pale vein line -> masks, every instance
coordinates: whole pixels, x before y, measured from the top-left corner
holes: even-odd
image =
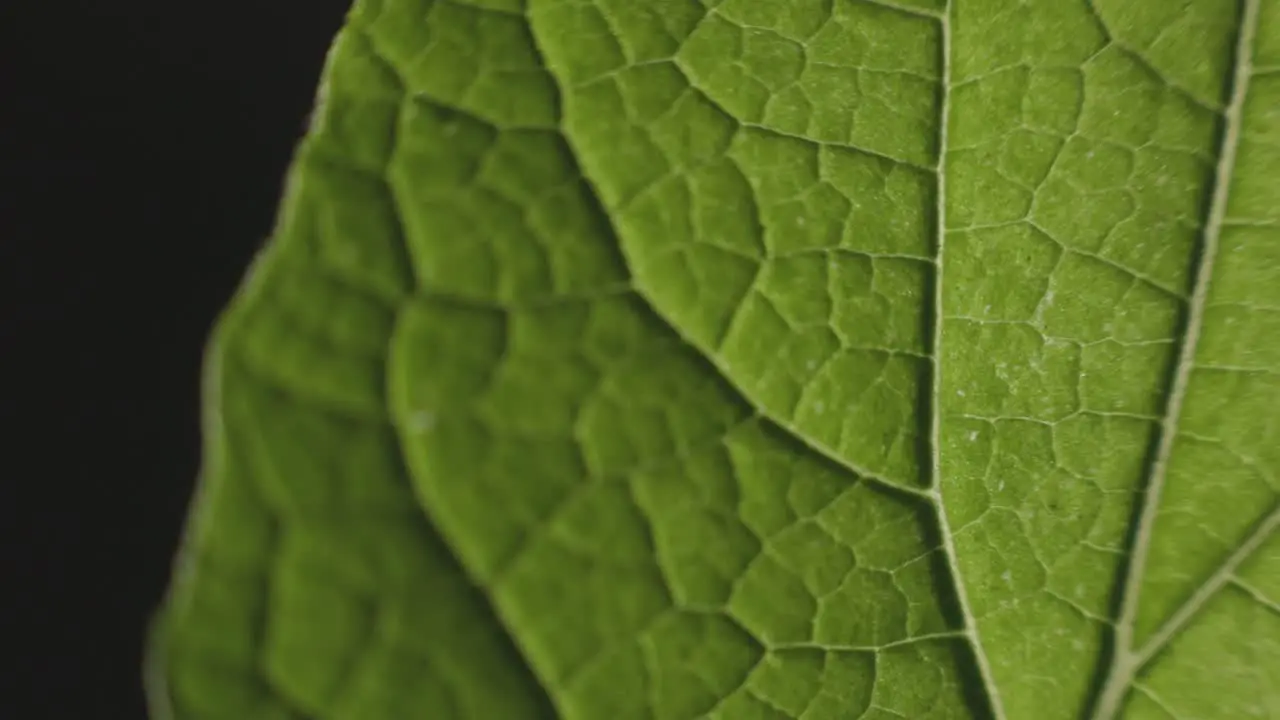
[[[1160,651],[1178,632],[1182,630],[1221,588],[1232,580],[1237,569],[1267,540],[1280,524],[1280,505],[1277,505],[1257,526],[1240,547],[1227,558],[1218,568],[1141,647],[1132,654],[1133,670],[1139,669]]]
[[[1209,215],[1204,231],[1202,253],[1190,302],[1186,333],[1162,424],[1161,435],[1145,489],[1139,500],[1141,507],[1129,563],[1123,582],[1120,610],[1116,625],[1113,658],[1102,687],[1093,717],[1097,720],[1109,720],[1119,712],[1132,679],[1145,657],[1133,649],[1133,626],[1138,612],[1140,591],[1149,547],[1180,419],[1183,403],[1193,367],[1222,226],[1224,221],[1242,122],[1241,118],[1250,78],[1250,54],[1259,12],[1259,0],[1244,0],[1236,48],[1231,98],[1224,114],[1226,126],[1222,136]],[[1213,584],[1213,577],[1200,590]]]
[[[954,6],[954,0],[948,6],[947,14],[939,18],[941,30],[941,59],[939,140],[938,145],[936,203],[936,265],[934,277],[934,331],[933,342],[932,407],[930,453],[932,483],[930,492],[938,519],[942,546],[952,573],[957,598],[993,718],[1002,720],[1006,717],[990,665],[981,641],[960,570],[957,551],[950,528],[940,486],[941,473],[940,456],[941,421],[941,351],[943,312],[942,302],[946,221],[945,177],[951,86],[951,39],[950,12]]]
[[[1269,597],[1260,589],[1251,583],[1237,576],[1234,576],[1229,579],[1229,583],[1233,585],[1263,607],[1280,616],[1280,602],[1274,601]]]
[[[860,652],[875,653],[890,649],[928,642],[967,639],[967,634],[963,631],[945,631],[904,638],[879,644],[859,645],[841,644],[837,643],[797,642],[769,644],[765,646],[768,651],[811,650],[846,652]]]
[[[1135,683],[1134,687],[1138,691],[1155,705],[1169,718],[1175,720],[1179,720],[1179,715],[1156,693],[1151,688],[1139,683]]]
[[[905,14],[936,20],[945,20],[945,11],[937,11],[924,8],[911,6],[903,4],[894,0],[863,0],[864,3],[870,5],[899,12]]]

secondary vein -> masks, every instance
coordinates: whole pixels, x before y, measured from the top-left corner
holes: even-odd
[[[1204,229],[1200,259],[1189,304],[1186,330],[1162,423],[1160,440],[1150,468],[1145,488],[1138,501],[1141,505],[1129,563],[1125,571],[1115,632],[1115,650],[1093,714],[1094,720],[1109,720],[1118,713],[1134,675],[1155,651],[1139,652],[1134,648],[1133,628],[1139,607],[1140,593],[1147,556],[1181,416],[1183,404],[1193,368],[1222,227],[1225,219],[1241,126],[1244,100],[1247,95],[1251,70],[1249,58],[1257,25],[1260,0],[1244,0],[1235,51],[1231,96],[1224,113],[1225,128],[1222,134],[1210,208]],[[1200,590],[1213,582],[1211,577]]]
[[[1280,524],[1280,505],[1276,505],[1254,529],[1237,550],[1230,555],[1218,568],[1141,647],[1133,651],[1134,668],[1142,666],[1164,647],[1207,603],[1220,589],[1233,579],[1236,571],[1272,534]]]
[[[946,13],[939,17],[941,41],[940,111],[936,174],[936,258],[934,272],[934,333],[932,341],[933,366],[931,396],[930,467],[932,484],[930,492],[937,515],[942,544],[953,578],[957,598],[993,718],[1002,720],[1006,717],[989,662],[981,641],[958,564],[958,554],[949,525],[941,490],[940,440],[941,434],[941,352],[943,313],[943,281],[946,226],[946,209],[945,176],[950,106],[951,74],[951,34],[950,15],[954,7],[954,0],[948,4]]]

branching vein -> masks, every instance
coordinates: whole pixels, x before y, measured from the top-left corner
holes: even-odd
[[[1200,259],[1189,304],[1185,336],[1169,395],[1158,445],[1143,493],[1129,562],[1125,571],[1115,632],[1115,648],[1111,664],[1101,688],[1093,716],[1095,720],[1109,720],[1117,715],[1136,672],[1183,624],[1174,622],[1191,606],[1190,612],[1203,603],[1202,594],[1213,594],[1230,575],[1216,572],[1141,650],[1134,647],[1133,629],[1137,615],[1147,556],[1181,416],[1182,408],[1192,373],[1221,232],[1224,222],[1240,133],[1244,100],[1247,95],[1251,70],[1249,60],[1259,12],[1259,0],[1245,0],[1235,52],[1231,95],[1225,114],[1211,203],[1204,230]],[[1274,512],[1264,526],[1277,520]],[[1247,542],[1240,553],[1251,546]]]

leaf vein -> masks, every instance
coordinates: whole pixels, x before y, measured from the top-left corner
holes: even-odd
[[[1002,720],[1006,717],[990,663],[983,647],[960,570],[957,551],[949,525],[940,485],[941,473],[940,451],[941,447],[941,352],[943,320],[944,255],[947,230],[945,180],[951,87],[951,15],[955,7],[954,1],[948,3],[947,14],[940,19],[940,63],[942,71],[939,86],[939,107],[938,154],[935,172],[937,178],[935,219],[936,227],[933,322],[934,328],[931,351],[934,356],[930,405],[931,420],[930,439],[930,492],[938,522],[942,546],[953,580],[958,603],[992,715],[995,720]]]
[[[1208,217],[1204,227],[1201,251],[1188,311],[1185,335],[1170,388],[1159,441],[1147,474],[1147,481],[1137,500],[1139,507],[1129,560],[1121,577],[1120,606],[1115,629],[1115,650],[1098,694],[1092,717],[1096,720],[1109,720],[1119,713],[1136,670],[1176,632],[1195,611],[1227,578],[1220,569],[1156,633],[1140,651],[1133,649],[1133,627],[1139,608],[1139,599],[1146,561],[1185,398],[1194,367],[1221,230],[1226,214],[1250,73],[1249,57],[1258,20],[1260,0],[1244,0],[1235,54],[1231,96],[1227,106]],[[1274,510],[1258,531],[1269,531],[1280,518],[1280,510]],[[1240,554],[1250,545],[1246,543],[1223,565],[1232,567],[1244,558]]]

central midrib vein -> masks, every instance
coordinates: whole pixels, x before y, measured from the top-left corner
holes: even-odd
[[[943,281],[946,226],[946,196],[945,187],[951,81],[951,15],[956,0],[951,0],[939,18],[941,43],[940,107],[936,173],[936,256],[934,272],[934,332],[932,342],[933,367],[931,392],[930,469],[930,495],[937,515],[942,544],[955,586],[956,596],[993,718],[1002,720],[1006,717],[989,662],[981,641],[958,564],[958,555],[949,525],[941,490],[940,442],[941,436],[941,350],[943,319]]]
[[[1139,607],[1140,593],[1148,551],[1181,415],[1183,403],[1193,367],[1222,226],[1225,217],[1241,125],[1241,117],[1251,72],[1249,57],[1257,24],[1260,0],[1243,0],[1233,63],[1234,70],[1228,104],[1224,112],[1225,127],[1222,133],[1210,207],[1206,218],[1200,258],[1189,303],[1185,335],[1171,385],[1156,452],[1145,485],[1138,500],[1141,504],[1129,562],[1122,580],[1120,608],[1116,621],[1112,661],[1100,690],[1092,717],[1096,720],[1112,720],[1120,711],[1134,676],[1158,648],[1134,648],[1133,629]],[[1185,602],[1175,615],[1182,615],[1187,608]]]

